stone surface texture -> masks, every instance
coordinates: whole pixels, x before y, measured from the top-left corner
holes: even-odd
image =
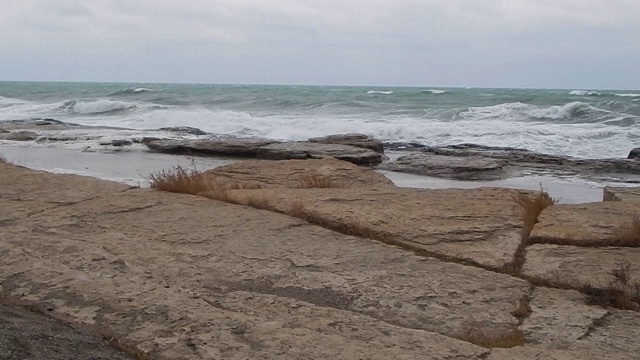
[[[504,177],[504,173],[503,169],[508,163],[503,160],[491,159],[475,156],[461,157],[440,155],[424,153],[413,153],[400,157],[394,161],[382,164],[379,168],[383,170],[411,173],[422,175],[447,178],[461,180],[485,180],[498,179]]]
[[[314,143],[335,144],[339,144],[352,146],[370,149],[376,152],[380,153],[384,153],[384,148],[383,144],[380,140],[372,138],[367,135],[355,133],[350,133],[346,134],[342,134],[330,135],[322,137],[311,138],[307,141]]]
[[[286,142],[282,143],[275,143],[260,147],[257,151],[257,158],[275,160],[298,159],[314,159],[332,157],[342,160],[361,165],[374,165],[382,162],[382,158],[381,154],[369,149],[346,145],[338,144],[329,144],[305,142]]]
[[[640,187],[603,187],[603,201],[640,201]]]

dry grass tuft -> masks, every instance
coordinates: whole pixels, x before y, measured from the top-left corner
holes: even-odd
[[[197,195],[206,192],[212,188],[212,184],[198,169],[188,170],[180,166],[177,166],[169,170],[163,170],[157,173],[149,175],[147,179],[150,183],[151,188],[164,191]]]
[[[267,186],[257,183],[233,183],[227,187],[227,189],[232,190],[248,190],[261,189],[265,189],[266,187]]]
[[[460,340],[462,340],[486,348],[511,348],[525,345],[526,341],[524,334],[521,330],[516,327],[512,327],[506,331],[494,330],[487,328],[470,327],[467,331],[466,330]]]
[[[635,215],[631,222],[631,223],[625,225],[616,230],[614,234],[614,238],[613,242],[608,242],[612,245],[609,246],[636,247],[640,247],[640,216]]]
[[[525,242],[528,239],[533,228],[536,223],[541,212],[546,208],[555,204],[558,200],[553,198],[541,188],[540,192],[532,196],[525,193],[520,193],[516,196],[514,196],[514,201],[522,208],[522,222],[523,220],[522,238]]]
[[[598,305],[606,308],[611,307],[617,308],[623,310],[640,310],[640,281],[635,280],[631,274],[631,264],[628,262],[620,263],[617,268],[611,270],[609,273],[612,279],[607,286],[600,288],[595,287],[590,284],[583,285],[582,292],[587,295],[587,303],[591,305]]]
[[[338,183],[326,176],[315,173],[313,173],[306,176],[299,180],[298,188],[344,188],[344,184]]]
[[[248,199],[244,201],[239,201],[240,204],[252,207],[258,209],[268,210],[274,212],[278,211],[274,205],[273,205],[269,199],[263,197],[257,198],[259,197],[253,197],[253,196]]]

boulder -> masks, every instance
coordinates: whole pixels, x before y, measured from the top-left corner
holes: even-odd
[[[122,139],[120,140],[114,140],[106,142],[100,142],[100,145],[105,145],[105,146],[109,145],[117,147],[128,146],[132,145],[134,141],[130,140]]]
[[[222,138],[218,139],[193,140],[176,140],[168,139],[145,141],[146,146],[153,151],[157,152],[175,154],[213,155],[246,157],[255,157],[259,148],[274,142],[274,140],[246,138]]]
[[[505,176],[504,167],[508,163],[504,160],[500,160],[475,156],[460,157],[452,156],[437,155],[425,153],[414,153],[404,156],[402,156],[396,160],[382,164],[377,168],[384,170],[409,173],[460,180],[489,180],[501,178]]]
[[[317,183],[322,183],[328,187],[333,186],[343,188],[395,188],[392,181],[383,175],[365,167],[360,167],[352,163],[332,158],[323,159],[289,160],[272,161],[268,160],[249,160],[218,167],[205,172],[206,176],[214,181],[227,187],[254,188],[299,188],[305,186],[315,179]]]
[[[261,147],[257,151],[257,158],[276,160],[295,159],[314,159],[331,157],[360,165],[374,165],[382,162],[382,155],[372,150],[347,145],[335,144],[328,144],[304,142],[287,142],[283,143],[275,143]]]
[[[640,155],[640,148],[635,148],[631,150],[628,156],[628,159],[637,159],[638,155]]]
[[[308,139],[309,142],[328,144],[339,144],[352,146],[370,149],[379,153],[384,153],[384,149],[383,144],[380,140],[375,139],[363,134],[353,133],[349,133],[347,134],[339,134],[313,138]]]
[[[640,201],[640,187],[603,187],[603,201]]]
[[[34,140],[38,138],[38,134],[32,131],[14,131],[8,133],[0,134],[0,140],[23,141],[29,141]]]

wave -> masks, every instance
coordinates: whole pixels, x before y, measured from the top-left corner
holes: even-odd
[[[370,90],[366,93],[370,95],[374,94],[378,94],[389,95],[394,93],[394,91],[384,91]]]
[[[627,93],[619,94],[615,93],[614,96],[627,97],[640,97],[640,93]]]
[[[428,89],[423,91],[426,92],[433,94],[443,94],[448,93],[448,91],[436,89]]]
[[[121,90],[116,91],[109,94],[107,95],[110,96],[127,95],[145,93],[150,92],[154,92],[154,90],[146,88],[136,88],[130,87],[132,88],[128,88]]]
[[[586,103],[580,102],[573,102],[558,106],[544,107],[516,102],[514,103],[505,103],[491,106],[481,107],[472,107],[465,111],[460,113],[460,117],[464,118],[508,120],[519,121],[535,119],[552,120],[575,120],[594,111],[599,111],[606,112],[606,110],[598,109]]]
[[[601,95],[601,93],[596,91],[576,90],[572,90],[574,91],[569,92],[569,95],[582,96],[597,96]]]
[[[71,110],[75,113],[80,114],[101,114],[113,112],[117,112],[136,108],[138,106],[133,103],[102,99],[94,101],[79,101],[73,100],[65,102],[65,108]]]

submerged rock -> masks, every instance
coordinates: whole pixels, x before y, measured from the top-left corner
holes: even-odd
[[[369,149],[345,145],[335,144],[328,144],[304,142],[288,142],[284,143],[275,143],[262,147],[257,150],[257,158],[276,160],[295,159],[316,159],[320,158],[331,157],[360,165],[374,165],[382,162],[382,158],[381,154]]]
[[[308,139],[308,141],[313,143],[334,144],[339,144],[353,146],[363,148],[370,149],[379,153],[384,153],[384,148],[383,143],[379,140],[372,138],[367,135],[356,133],[348,133],[346,134],[339,134],[313,138]]]
[[[11,132],[0,134],[0,140],[23,141],[29,141],[34,140],[38,138],[38,134],[32,131],[15,131]]]
[[[159,128],[159,130],[174,132],[184,133],[194,135],[204,135],[208,134],[204,131],[200,129],[192,127],[186,126],[179,126],[177,127],[167,127]]]
[[[227,156],[250,157],[255,157],[259,148],[274,142],[273,140],[261,139],[254,139],[223,138],[219,139],[195,140],[175,140],[167,139],[146,141],[145,144],[150,149],[157,152],[174,154],[215,155]]]

